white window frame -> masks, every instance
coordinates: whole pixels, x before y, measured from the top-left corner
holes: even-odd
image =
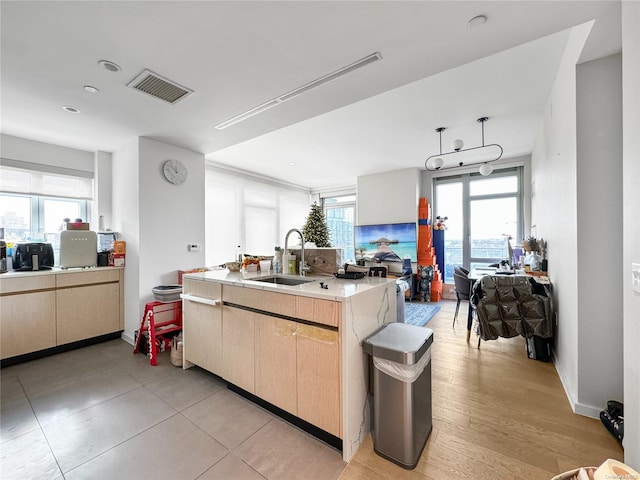
[[[520,242],[523,237],[524,229],[524,168],[520,166],[498,169],[491,174],[492,177],[517,175],[517,191],[515,192],[475,195],[470,195],[470,184],[473,180],[477,180],[483,178],[479,173],[469,173],[451,176],[444,176],[433,178],[434,206],[433,214],[434,218],[441,209],[439,208],[436,184],[462,182],[463,233],[462,238],[463,253],[462,258],[464,267],[468,269],[473,264],[486,264],[500,262],[500,258],[487,258],[471,257],[471,239],[470,206],[472,201],[507,198],[516,198],[518,219],[517,222],[517,239],[513,239],[512,243]]]

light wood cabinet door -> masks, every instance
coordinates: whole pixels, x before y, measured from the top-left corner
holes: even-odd
[[[297,337],[297,416],[307,421],[338,437],[342,438],[341,419],[341,380],[340,357],[341,353],[339,335],[337,331],[313,326],[300,324],[298,328]]]
[[[64,288],[56,290],[57,345],[62,345],[76,341],[120,331],[120,283],[103,284]]]
[[[0,325],[0,351],[3,359],[12,357],[56,346],[56,299],[54,290],[30,293],[4,296],[0,299],[1,306]]]
[[[297,415],[296,372],[296,334],[298,323],[260,314],[255,314],[255,388],[257,396],[275,405],[292,414]]]
[[[255,347],[254,342],[254,313],[234,307],[224,306],[222,311],[223,327],[223,378],[243,389],[253,394],[255,393],[254,360]]]
[[[193,363],[219,376],[223,376],[222,326],[221,285],[216,283],[189,279],[183,279],[183,292],[196,298],[191,300],[183,299],[183,353],[185,361]],[[217,304],[203,303],[197,298],[218,302]]]

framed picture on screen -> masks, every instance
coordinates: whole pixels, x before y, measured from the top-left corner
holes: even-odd
[[[384,224],[372,225],[363,225],[355,226],[354,233],[355,246],[356,252],[361,252],[361,256],[375,261],[400,262],[408,255],[412,262],[417,262],[417,238],[416,225],[413,221],[409,223]]]

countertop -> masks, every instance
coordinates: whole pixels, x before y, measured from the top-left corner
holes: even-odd
[[[81,267],[64,269],[59,267],[54,267],[50,269],[31,271],[17,271],[11,270],[4,273],[0,274],[0,278],[14,278],[32,276],[57,274],[78,273],[101,271],[105,270],[124,269],[124,267],[108,267]]]
[[[239,287],[264,290],[301,296],[311,297],[337,301],[343,301],[344,299],[389,283],[396,282],[396,278],[366,277],[354,280],[346,279],[339,279],[333,276],[315,276],[311,275],[304,277],[294,275],[254,272],[231,272],[225,269],[186,274],[182,278],[187,278],[214,282]],[[253,281],[261,277],[270,277],[275,275],[292,278],[302,278],[313,281],[299,285],[284,285]],[[320,282],[324,283],[329,288],[320,288]]]

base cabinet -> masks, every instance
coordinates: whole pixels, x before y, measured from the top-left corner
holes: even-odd
[[[223,364],[222,343],[221,285],[214,283],[188,279],[183,280],[183,291],[201,299],[221,302],[217,305],[194,300],[183,299],[183,354],[185,362],[190,362],[218,375],[222,375]]]
[[[256,350],[255,364],[256,380],[256,395],[292,414],[297,415],[296,366],[296,335],[298,323],[261,314],[256,314],[256,334],[255,338]]]
[[[255,371],[254,367],[255,349],[255,313],[249,311],[228,306],[224,306],[222,312],[223,325],[222,332],[222,345],[223,363],[222,376],[232,383],[255,395]]]
[[[118,283],[109,283],[111,284],[83,286],[61,289],[56,291],[57,343],[61,345],[114,332],[119,330],[120,288]]]
[[[56,311],[55,304],[56,300],[54,291],[39,292],[22,294],[3,297],[0,318],[0,350],[4,359],[56,346]]]
[[[340,302],[301,297],[228,285],[188,278],[183,279],[183,329],[185,366],[196,364],[250,393],[338,437],[342,438],[341,381]],[[222,299],[223,306],[205,305],[197,302]]]
[[[5,273],[0,280],[0,353],[3,361],[21,355],[32,354],[54,347],[63,347],[74,342],[87,340],[122,331],[124,327],[124,270],[120,268],[98,268],[85,271],[54,271]]]
[[[298,408],[297,415],[301,418],[336,436],[341,437],[341,393],[340,344],[338,332],[318,327],[307,325],[299,325],[297,333],[297,355],[296,359],[297,373],[297,394]]]

